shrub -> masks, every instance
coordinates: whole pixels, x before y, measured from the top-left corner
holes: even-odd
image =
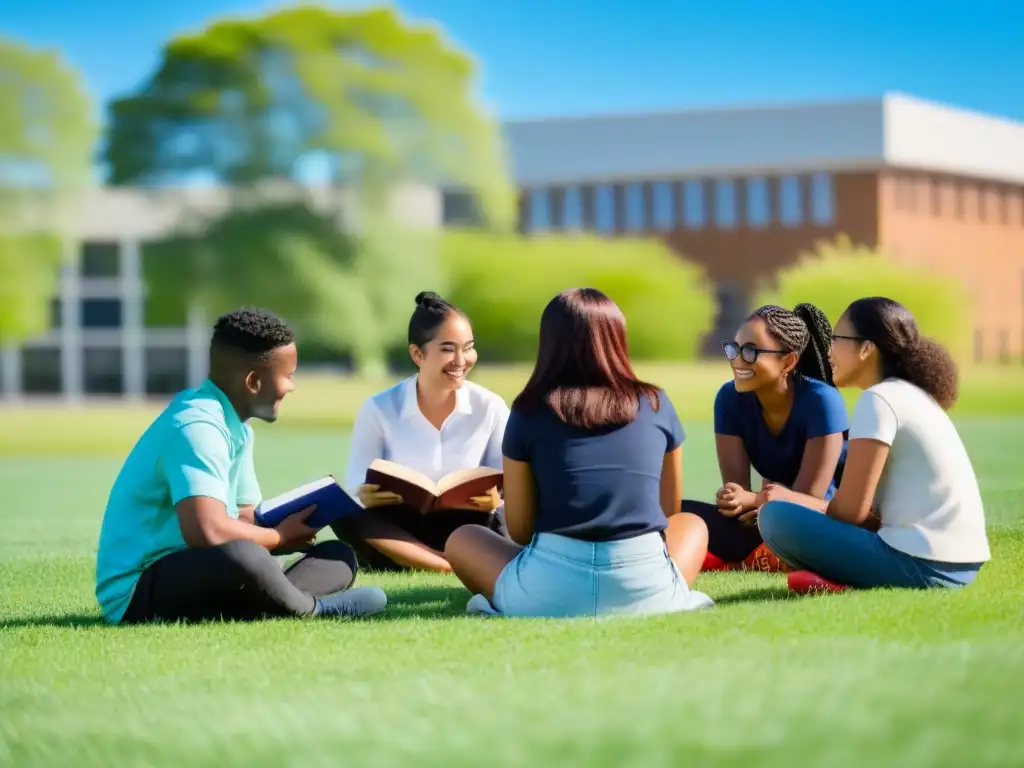
[[[702,268],[682,259],[658,240],[604,239],[592,236],[503,236],[477,232],[449,230],[443,233],[439,259],[450,280],[450,299],[470,315],[483,361],[532,361],[536,353],[540,316],[547,303],[560,291],[574,287],[594,287],[608,294],[622,309],[627,319],[631,356],[638,360],[688,360],[697,356],[701,338],[712,328],[715,312],[715,297]]]
[[[772,303],[791,308],[801,302],[810,302],[821,308],[834,324],[848,305],[856,299],[871,296],[885,296],[903,304],[914,314],[923,332],[944,344],[954,356],[963,359],[969,352],[972,310],[970,294],[958,280],[896,262],[880,251],[863,246],[854,245],[847,236],[841,235],[834,241],[821,241],[813,251],[804,253],[796,264],[776,273],[773,285],[765,284],[755,298],[754,306]]]

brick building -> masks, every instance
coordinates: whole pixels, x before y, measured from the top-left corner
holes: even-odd
[[[712,338],[732,331],[748,310],[754,282],[790,263],[819,240],[845,233],[858,243],[880,247],[899,260],[964,279],[975,298],[975,357],[986,360],[1024,357],[1024,124],[890,94],[878,99],[852,102],[516,121],[504,125],[516,181],[520,187],[520,226],[523,232],[585,230],[611,235],[648,234],[664,238],[676,251],[704,265],[717,286],[720,307],[719,326]]]

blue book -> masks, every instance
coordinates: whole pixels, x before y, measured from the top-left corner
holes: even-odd
[[[305,522],[310,527],[318,530],[337,520],[363,511],[361,505],[342,489],[333,476],[325,476],[276,497],[262,501],[255,509],[254,514],[257,525],[268,528],[276,527],[286,518],[315,504],[316,508]]]

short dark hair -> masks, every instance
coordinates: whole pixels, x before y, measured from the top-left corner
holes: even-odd
[[[829,359],[832,337],[832,326],[823,311],[810,303],[801,303],[791,311],[776,305],[765,305],[754,311],[748,320],[759,318],[764,321],[768,331],[785,349],[798,355],[798,360],[795,370],[804,376],[814,378],[834,386],[831,364]]]
[[[240,308],[227,313],[218,318],[214,326],[211,344],[211,349],[222,349],[248,356],[264,363],[269,361],[271,353],[276,349],[294,343],[295,338],[293,330],[275,314],[266,310],[255,308]]]
[[[947,350],[939,343],[922,335],[915,318],[907,308],[892,299],[881,297],[869,297],[854,301],[847,309],[845,313],[857,336],[873,343],[881,356],[882,378],[899,378],[917,386],[934,398],[944,410],[949,410],[958,400],[958,370],[955,362]]]
[[[416,308],[413,312],[409,322],[408,333],[408,344],[421,347],[435,338],[439,329],[450,315],[454,313],[466,316],[457,307],[444,299],[436,293],[428,291],[418,293],[415,298]]]
[[[512,408],[531,409],[546,404],[562,422],[574,427],[586,429],[627,424],[636,419],[641,397],[647,397],[656,411],[659,406],[658,388],[637,378],[629,361],[625,319],[619,307],[606,295],[592,287],[564,291],[549,302],[541,317],[539,348],[535,367],[524,389],[513,401]]]

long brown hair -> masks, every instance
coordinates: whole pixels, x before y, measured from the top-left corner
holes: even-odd
[[[618,306],[602,292],[592,288],[578,288],[564,291],[551,300],[542,314],[537,362],[525,388],[513,401],[512,408],[529,409],[546,404],[563,423],[582,429],[627,424],[636,419],[641,397],[648,397],[654,410],[658,408],[658,388],[637,378],[629,360],[624,316]]]

